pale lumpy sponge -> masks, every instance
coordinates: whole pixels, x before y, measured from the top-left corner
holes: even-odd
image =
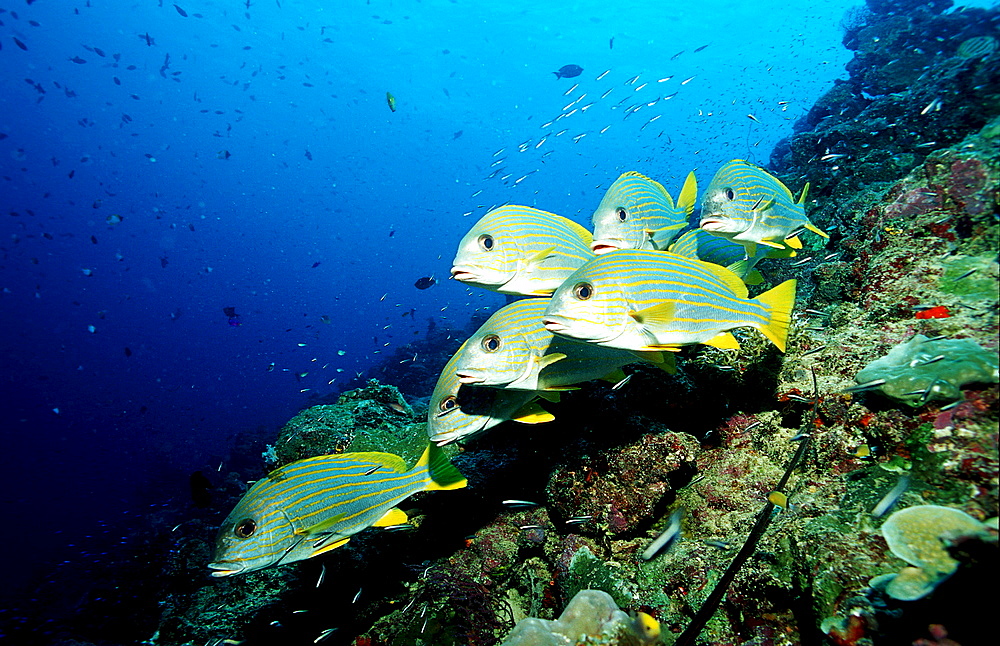
[[[916,335],[911,339],[892,348],[887,355],[872,362],[859,372],[855,378],[857,383],[863,384],[878,380],[886,381],[877,388],[889,398],[916,407],[933,400],[954,401],[962,398],[961,386],[974,383],[997,383],[1000,379],[1000,362],[996,353],[983,348],[970,339],[930,339],[922,335]]]

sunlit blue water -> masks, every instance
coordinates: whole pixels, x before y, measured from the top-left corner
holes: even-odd
[[[280,0],[184,2],[75,0],[7,1],[0,16],[0,234],[0,349],[3,359],[2,410],[5,540],[15,582],[35,565],[80,558],[101,532],[119,536],[156,505],[185,500],[188,472],[214,467],[227,456],[233,435],[263,425],[275,429],[316,393],[327,393],[427,327],[428,319],[463,327],[476,308],[496,308],[503,298],[446,280],[458,238],[489,206],[509,201],[551,210],[587,225],[605,187],[626,169],[651,174],[675,194],[691,168],[704,187],[718,165],[737,156],[766,164],[772,147],[845,70],[839,19],[854,2],[605,2]],[[558,79],[551,73],[567,63],[584,67],[580,77]],[[412,283],[432,274],[441,282],[421,292]],[[240,325],[232,325],[221,309],[235,306]],[[386,91],[396,96],[397,112],[388,110]]]

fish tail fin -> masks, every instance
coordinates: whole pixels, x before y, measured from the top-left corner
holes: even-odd
[[[414,468],[416,469],[427,468],[430,480],[425,490],[429,491],[440,490],[452,490],[467,487],[467,480],[450,461],[438,445],[431,443],[424,452]]]
[[[689,217],[694,209],[697,197],[697,182],[693,170],[688,175],[678,197],[676,204],[677,208],[681,209]]]
[[[768,310],[769,319],[766,325],[762,326],[760,330],[781,352],[785,352],[787,337],[791,320],[791,313],[795,303],[796,285],[796,280],[792,279],[784,282],[759,296],[755,299]]]

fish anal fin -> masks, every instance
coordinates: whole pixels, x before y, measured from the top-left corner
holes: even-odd
[[[651,363],[655,365],[659,365],[665,362],[667,357],[672,358],[672,355],[665,355],[659,351],[632,351],[632,354],[644,361]]]
[[[513,415],[511,419],[520,423],[533,424],[548,422],[556,419],[552,414],[545,410],[536,402],[530,402],[523,406]]]
[[[703,344],[721,349],[730,349],[739,350],[741,346],[732,334],[725,332],[714,337],[706,341],[702,342]]]
[[[346,544],[351,539],[348,537],[344,537],[327,544],[319,544],[314,550],[310,556],[313,557],[323,554]]]
[[[668,352],[680,352],[681,347],[677,345],[659,344],[649,345],[643,347],[640,351],[647,352],[663,351]]]
[[[553,403],[557,403],[561,400],[560,392],[553,389],[542,391],[536,391],[539,397]]]
[[[600,378],[602,380],[614,384],[620,383],[626,376],[624,372],[621,368],[617,368]]]
[[[374,522],[372,526],[377,527],[381,527],[406,524],[409,520],[405,512],[395,507],[393,507],[386,511],[384,515]]]
[[[758,240],[757,243],[771,248],[780,249],[785,249],[786,247],[785,245],[775,242],[767,240]]]

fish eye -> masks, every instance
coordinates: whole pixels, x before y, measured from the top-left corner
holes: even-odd
[[[585,282],[579,283],[573,288],[573,295],[579,300],[587,300],[591,298],[593,294],[593,287],[588,283]]]
[[[616,211],[618,218],[621,222],[625,222],[628,218],[628,214],[625,208],[619,207]]]
[[[496,352],[500,349],[502,345],[500,337],[494,334],[486,336],[482,339],[481,346],[484,351],[491,353]]]
[[[480,247],[485,251],[492,251],[495,246],[495,241],[493,237],[487,234],[479,236],[478,241]]]
[[[234,532],[238,538],[248,538],[252,536],[256,530],[257,526],[255,521],[253,519],[247,518],[236,524],[234,528]]]
[[[441,413],[445,413],[450,411],[458,407],[457,398],[456,396],[450,395],[441,401],[438,407]]]
[[[727,200],[731,201],[735,199],[735,194],[734,189],[726,187],[728,188],[724,189],[724,194]]]

